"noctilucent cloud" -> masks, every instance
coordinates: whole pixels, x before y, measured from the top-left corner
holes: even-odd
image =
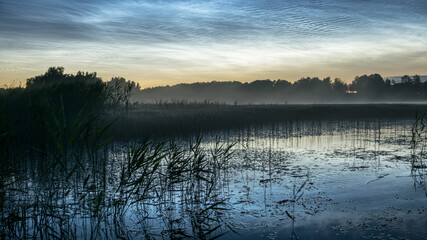
[[[384,76],[427,73],[427,1],[423,0],[260,0],[214,0],[208,1],[176,0],[0,0],[0,83],[15,86],[29,77],[43,73],[49,66],[63,66],[67,72],[74,73],[79,70],[97,72],[105,81],[114,76],[121,76],[138,82],[144,87],[173,84],[180,82],[211,81],[249,81],[268,78],[294,80],[305,76],[340,77],[349,82],[358,74],[380,73]]]

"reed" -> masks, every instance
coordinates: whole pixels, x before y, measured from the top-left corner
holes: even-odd
[[[425,150],[427,142],[426,127],[426,119],[425,115],[421,115],[417,112],[414,123],[413,124],[411,128],[411,140],[410,140],[412,155],[411,160],[411,164],[412,168],[427,168],[427,166],[424,162],[425,154]]]

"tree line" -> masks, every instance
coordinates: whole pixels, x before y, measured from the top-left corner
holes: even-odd
[[[25,87],[0,88],[0,111],[12,112],[16,109],[21,109],[24,113],[42,106],[56,109],[63,105],[70,112],[77,112],[84,107],[87,112],[111,111],[125,111],[135,102],[145,103],[176,102],[210,102],[234,104],[261,103],[272,104],[313,103],[340,103],[363,102],[422,102],[427,100],[427,82],[422,82],[420,76],[416,75],[412,76],[403,75],[400,82],[384,78],[378,74],[357,76],[351,83],[347,83],[338,78],[332,79],[328,77],[322,79],[317,77],[305,77],[293,82],[281,79],[275,80],[257,80],[250,82],[239,82],[235,81],[223,82],[214,81],[210,82],[201,82],[143,89],[138,83],[119,77],[114,77],[110,80],[105,82],[94,73],[82,72],[75,74],[66,74],[63,67],[51,67],[44,74],[27,79]]]
[[[427,100],[427,83],[420,80],[420,76],[416,75],[412,77],[407,75],[403,76],[400,83],[389,79],[384,80],[382,76],[378,74],[357,76],[349,85],[337,77],[333,80],[329,77],[321,79],[317,77],[306,77],[292,83],[286,80],[259,80],[244,83],[235,81],[231,82],[217,82],[217,81],[201,83],[181,84],[170,86],[149,88],[136,92],[134,100],[145,102],[186,101],[190,102],[195,101],[199,102],[202,101],[226,103],[277,103],[281,104],[288,103],[340,103],[363,102],[418,102]]]

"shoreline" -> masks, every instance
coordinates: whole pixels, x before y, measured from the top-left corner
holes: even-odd
[[[114,135],[127,138],[135,138],[153,136],[178,136],[193,135],[198,133],[237,129],[247,127],[298,121],[327,121],[334,120],[341,121],[364,120],[415,120],[417,114],[420,116],[427,113],[427,104],[344,104],[276,105],[231,105],[209,104],[146,104],[135,106],[126,114],[118,118],[116,123],[113,127]]]

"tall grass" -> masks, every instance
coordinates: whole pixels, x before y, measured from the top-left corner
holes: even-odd
[[[424,162],[425,158],[426,158],[425,154],[427,141],[426,128],[426,119],[425,115],[421,115],[417,113],[416,116],[415,120],[411,129],[411,142],[410,140],[412,153],[411,164],[413,168],[427,168],[427,166]]]
[[[110,114],[111,102],[103,103],[104,96],[102,84],[97,80],[94,85],[87,85],[80,82],[63,82],[34,87],[10,89],[0,94],[0,238],[71,239],[95,239],[116,238],[125,239],[151,235],[149,225],[155,212],[170,212],[162,220],[168,223],[170,231],[164,235],[170,238],[194,236],[201,238],[210,238],[218,233],[223,223],[219,212],[225,209],[218,182],[231,151],[231,147],[218,143],[216,148],[210,152],[201,147],[201,137],[197,137],[191,144],[185,147],[172,139],[167,141],[151,138],[135,138],[129,143],[121,144],[112,141],[114,133],[124,134],[111,131],[116,115]],[[184,216],[191,220],[191,231],[180,221]],[[138,231],[132,229],[139,225],[143,230]],[[114,86],[106,90],[114,92]]]
[[[412,153],[411,160],[411,175],[414,181],[414,187],[415,189],[419,188],[423,189],[427,197],[427,186],[426,182],[427,170],[427,164],[425,163],[426,155],[427,138],[426,127],[426,122],[427,120],[425,115],[417,113],[415,120],[411,129],[411,149]]]
[[[231,155],[232,145],[225,145],[218,139],[215,148],[210,151],[201,148],[201,136],[194,139],[188,146],[184,147],[173,140],[166,141],[147,138],[124,146],[113,144],[108,136],[108,130],[113,123],[104,124],[95,117],[87,118],[82,116],[83,109],[72,117],[67,116],[67,110],[63,107],[57,111],[53,111],[46,115],[44,121],[48,135],[44,137],[44,148],[33,147],[32,153],[37,151],[37,155],[28,154],[23,156],[23,161],[14,160],[12,152],[2,144],[2,163],[10,162],[7,168],[3,163],[0,177],[1,217],[0,235],[4,238],[76,239],[133,238],[149,233],[150,228],[142,228],[145,232],[130,229],[135,225],[145,226],[153,217],[153,211],[170,212],[163,220],[169,223],[170,231],[164,235],[171,238],[194,236],[203,239],[212,238],[224,233],[222,217],[226,208],[218,182]],[[186,215],[191,221],[191,232],[178,223]],[[0,141],[5,141],[10,132],[1,132]],[[139,219],[129,226],[129,219],[135,218]]]

